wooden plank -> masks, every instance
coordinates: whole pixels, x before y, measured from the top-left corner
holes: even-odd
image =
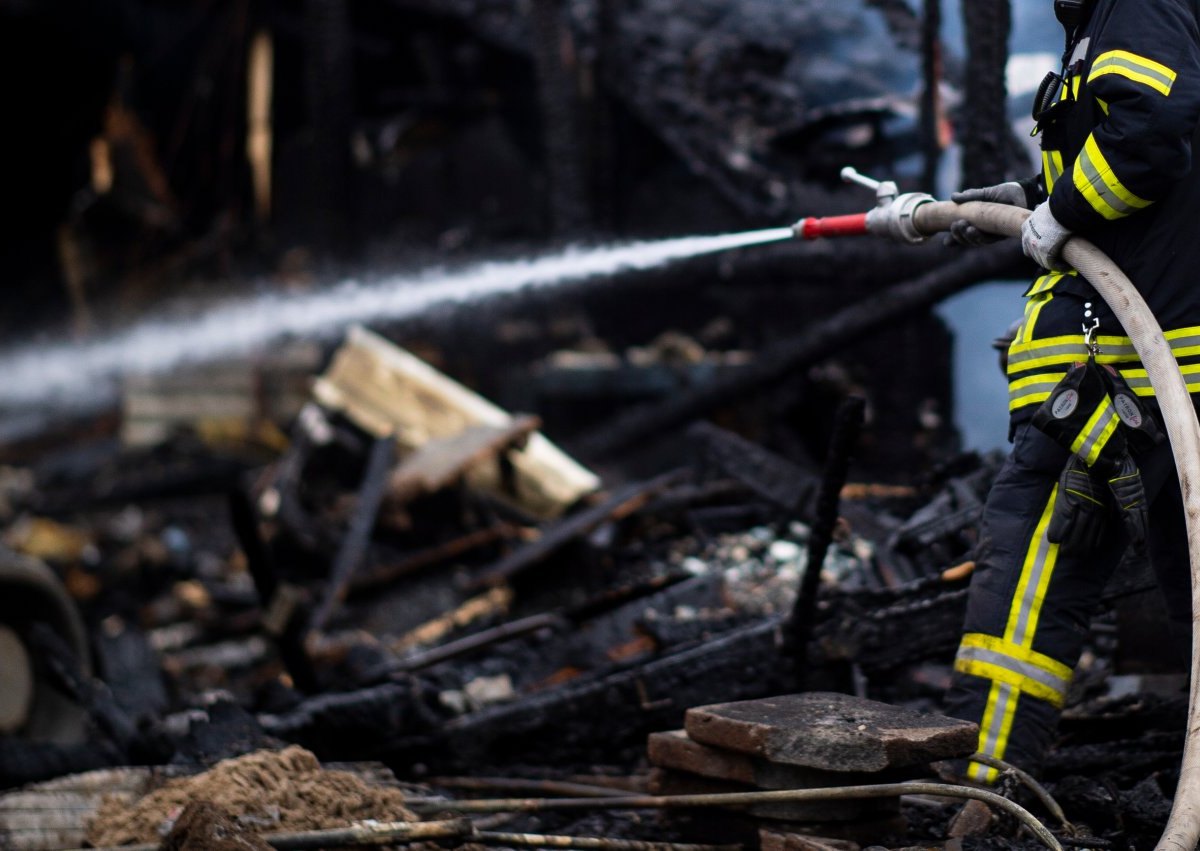
[[[360,427],[380,438],[394,433],[403,451],[411,452],[431,440],[452,437],[473,426],[509,427],[514,417],[407,352],[364,328],[354,327],[324,375],[314,385],[314,396],[323,406],[343,413]],[[523,449],[512,453],[517,503],[540,518],[556,517],[583,496],[599,488],[599,479],[556,447],[540,433],[534,433]],[[501,498],[513,498],[503,487],[498,470],[483,464],[467,477],[473,486]]]

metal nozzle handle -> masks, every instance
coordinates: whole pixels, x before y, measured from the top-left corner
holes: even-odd
[[[854,183],[877,192],[883,183],[860,173],[853,166],[846,166],[841,171],[841,177],[844,182],[849,183]]]

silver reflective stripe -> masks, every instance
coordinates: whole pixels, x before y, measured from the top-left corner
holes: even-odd
[[[1094,462],[1093,452],[1098,452],[1103,448],[1099,443],[1114,422],[1118,418],[1107,395],[1101,405],[1102,412],[1085,437],[1076,454],[1090,465]],[[1108,436],[1111,437],[1111,430]]]
[[[1146,65],[1132,61],[1126,58],[1118,56],[1108,56],[1093,65],[1088,80],[1095,77],[1097,73],[1107,68],[1118,67],[1126,69],[1136,74],[1150,78],[1160,83],[1169,93],[1176,78]]]
[[[1061,375],[1048,376],[1041,380],[1036,381],[1017,387],[1013,387],[1010,383],[1010,401],[1037,393],[1050,392],[1059,384],[1062,379]]]
[[[1035,341],[1030,348],[1023,348],[1015,352],[1010,350],[1008,361],[1010,373],[1015,365],[1045,358],[1075,358],[1085,361],[1088,352],[1081,335],[1077,342],[1041,346]],[[1137,360],[1137,353],[1131,344],[1101,344],[1101,362],[1124,359]]]
[[[1115,211],[1122,215],[1129,215],[1138,211],[1138,207],[1132,206],[1112,191],[1102,178],[1088,151],[1085,147],[1077,160],[1077,166],[1082,172],[1084,178],[1103,200],[1107,204]]]
[[[971,661],[977,661],[997,666],[1040,683],[1064,698],[1069,687],[1069,680],[1042,669],[1031,663],[1015,659],[998,651],[978,647],[960,646],[956,658]]]
[[[1172,350],[1176,350],[1196,346],[1200,346],[1200,334],[1191,334],[1168,340],[1170,346]]]
[[[999,744],[1005,722],[1010,710],[1010,704],[1017,699],[1017,690],[1011,685],[1004,683],[996,683],[997,698],[993,707],[992,718],[980,747],[982,753],[998,758],[1003,758],[1003,753],[999,752]],[[975,779],[986,782],[988,778],[987,768],[975,763]]]
[[[1018,604],[1017,620],[1011,636],[1006,636],[1013,644],[1024,645],[1033,638],[1028,633],[1030,620],[1035,609],[1039,609],[1037,597],[1043,576],[1048,569],[1050,550],[1053,545],[1049,541],[1045,532],[1046,523],[1039,523],[1038,529],[1040,533],[1035,541],[1031,542],[1031,547],[1035,548],[1033,563],[1028,566],[1028,578],[1025,582],[1025,592]],[[1051,501],[1056,501],[1057,487]]]
[[[1049,184],[1053,185],[1057,184],[1062,175],[1062,169],[1052,153],[1047,152],[1044,157],[1044,167],[1047,173],[1047,177]]]

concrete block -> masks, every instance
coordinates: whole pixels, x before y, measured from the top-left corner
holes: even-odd
[[[828,693],[806,693],[688,709],[684,726],[689,737],[697,742],[763,758],[772,762],[839,772],[874,772],[972,755],[976,748],[978,728],[972,723],[937,715],[921,713],[847,695]]]

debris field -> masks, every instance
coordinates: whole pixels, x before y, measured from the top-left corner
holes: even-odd
[[[1019,820],[994,807],[912,791],[861,800],[771,800],[771,795],[937,780],[974,751],[976,728],[939,715],[977,552],[979,515],[998,457],[950,456],[914,487],[861,479],[852,458],[865,411],[853,398],[838,410],[825,463],[807,468],[710,422],[691,426],[671,470],[609,483],[541,435],[537,417],[509,414],[385,338],[354,328],[304,394],[243,406],[219,369],[126,387],[120,440],[45,449],[34,467],[4,467],[6,592],[5,735],[0,741],[0,827],[8,847],[45,850],[85,845],[207,848],[205,835],[249,847],[317,847],[313,832],[373,828],[374,844],[432,840],[511,847],[582,842],[778,848],[1040,845]],[[1061,837],[1109,848],[1153,839],[1166,817],[1183,739],[1186,678],[1123,633],[1144,636],[1155,589],[1146,566],[1131,556],[1107,593],[1041,789],[1007,774],[998,791],[1025,806]],[[273,369],[302,372],[314,362],[303,350]],[[719,796],[764,794],[767,800],[726,803]],[[696,797],[694,807],[661,802],[677,795]]]

